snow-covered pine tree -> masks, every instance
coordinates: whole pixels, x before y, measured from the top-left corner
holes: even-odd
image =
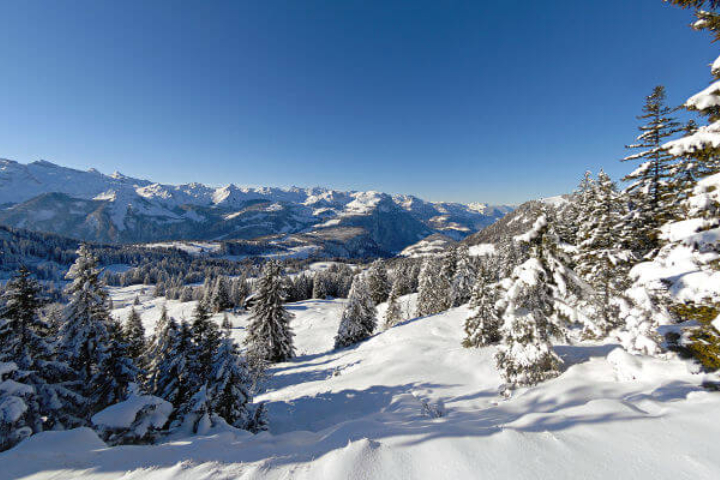
[[[388,305],[385,313],[383,329],[388,329],[392,327],[403,320],[402,315],[402,309],[400,303],[400,296],[399,291],[402,285],[396,277],[396,280],[393,284],[387,301]]]
[[[596,196],[596,182],[590,171],[586,171],[580,183],[574,193],[573,200],[573,204],[577,205],[576,209],[577,213],[575,229],[575,237],[570,244],[577,246],[585,239],[586,233],[583,229],[587,230],[593,226],[596,220],[592,215],[592,211]]]
[[[113,324],[106,306],[107,296],[103,289],[96,258],[84,244],[78,251],[78,257],[65,276],[72,281],[65,291],[70,299],[63,312],[63,320],[59,330],[56,346],[60,357],[65,360],[77,375],[78,385],[78,393],[85,395],[90,403],[86,405],[89,411],[97,411],[107,405],[92,405],[90,398],[97,387],[93,382],[98,379],[97,374],[109,348],[113,340],[111,334]]]
[[[145,389],[151,394],[164,398],[160,393],[163,389],[163,383],[175,381],[173,377],[166,377],[169,361],[172,357],[176,357],[177,353],[174,350],[176,346],[179,332],[177,322],[172,318],[167,318],[167,311],[165,308],[161,316],[164,320],[156,325],[156,330],[149,343],[147,356],[148,360],[146,375]]]
[[[500,240],[498,251],[498,263],[499,275],[501,279],[510,277],[514,269],[524,261],[526,256],[514,238],[507,236]]]
[[[217,313],[223,311],[232,307],[231,295],[230,288],[228,284],[227,277],[219,275],[215,281],[210,299],[210,304],[213,312]]]
[[[83,400],[65,384],[73,379],[73,373],[67,364],[55,358],[52,342],[52,327],[39,316],[40,300],[40,286],[31,276],[26,268],[21,267],[16,277],[7,283],[3,296],[5,307],[3,313],[4,318],[0,318],[0,362],[11,362],[16,365],[16,378],[22,372],[22,380],[32,388],[34,393],[33,402],[28,404],[29,408],[37,410],[33,418],[42,419],[41,423],[33,426],[34,434],[43,429],[73,427],[83,423],[76,415]]]
[[[231,292],[232,300],[235,306],[242,309],[244,306],[246,298],[250,295],[250,289],[247,277],[247,273],[243,271],[241,278],[233,282]]]
[[[396,289],[398,296],[401,296],[410,294],[414,292],[413,285],[414,282],[413,277],[413,266],[404,261],[397,263],[393,277],[392,288]]]
[[[131,309],[127,319],[124,325],[123,333],[128,345],[128,355],[136,362],[141,362],[146,349],[145,334],[145,330],[140,316],[133,306]]]
[[[191,325],[184,321],[179,325],[171,318],[164,330],[158,336],[158,356],[150,366],[149,371],[148,389],[152,394],[168,401],[176,407],[176,412],[172,415],[175,419],[180,408],[188,402],[193,394],[199,387],[198,380],[193,369],[192,355],[193,350]]]
[[[631,252],[623,247],[616,236],[625,215],[622,199],[610,177],[601,170],[589,193],[584,199],[587,204],[583,206],[584,214],[578,230],[578,244],[575,259],[577,272],[592,288],[589,301],[590,305],[590,313],[585,326],[584,337],[589,338],[604,338],[610,330],[618,325],[620,314],[618,299],[629,285],[628,272],[633,258]]]
[[[438,256],[429,256],[425,260],[419,275],[417,314],[419,316],[426,316],[433,315],[448,310],[451,306],[451,298],[450,294],[451,286],[451,278],[446,276],[448,273],[448,269],[443,268],[447,263],[445,258]]]
[[[33,408],[37,402],[34,388],[23,381],[26,373],[20,370],[14,362],[0,362],[0,452],[7,450],[26,438],[41,430],[42,422],[40,418],[38,408]]]
[[[260,279],[257,284],[257,291],[248,327],[248,334],[245,341],[248,349],[248,354],[253,360],[257,359],[267,362],[278,362],[285,361],[293,357],[295,352],[293,339],[294,335],[290,326],[292,316],[283,306],[284,297],[281,267],[276,261],[269,261],[265,265]]]
[[[565,338],[566,323],[576,321],[578,306],[589,288],[567,265],[567,254],[561,249],[552,223],[545,211],[537,220],[530,231],[517,237],[517,241],[528,245],[530,258],[515,269],[500,304],[503,323],[501,329],[502,343],[495,360],[506,381],[506,390],[511,390],[517,386],[530,385],[558,375],[561,361],[554,352],[550,343],[551,338]]]
[[[328,295],[327,281],[324,274],[321,270],[320,272],[315,273],[313,280],[313,287],[312,298],[317,299],[326,299]]]
[[[203,383],[210,376],[213,366],[212,362],[216,352],[220,344],[221,334],[216,323],[211,320],[211,316],[204,301],[198,301],[193,314],[193,319],[191,327],[193,346],[191,355],[192,361],[192,368],[199,384]]]
[[[515,269],[510,285],[504,297],[503,323],[501,329],[503,340],[496,355],[497,366],[505,382],[504,392],[507,396],[514,388],[533,385],[559,375],[562,361],[553,350],[550,340],[553,328],[549,320],[553,315],[553,294],[546,271],[538,258],[534,256]]]
[[[720,229],[720,56],[712,63],[711,72],[714,81],[708,87],[689,98],[684,104],[685,108],[702,116],[704,120],[698,128],[691,128],[683,138],[668,142],[664,146],[670,154],[680,158],[680,172],[689,172],[692,178],[684,184],[684,190],[690,192],[683,204],[687,216],[674,224],[666,225],[665,229],[671,241],[673,232],[682,232],[679,239],[666,246],[668,252],[661,252],[660,261],[670,261],[665,254],[678,248],[693,251],[692,257],[699,270],[709,273],[720,268],[717,261],[707,261],[708,254],[714,258],[720,251],[718,236]],[[720,310],[710,299],[704,299],[693,305],[673,305],[674,310],[685,311],[684,318],[698,322],[699,326],[686,333],[685,348],[707,369],[715,369],[720,365],[720,332],[714,325],[718,323],[707,313]],[[720,40],[720,3],[716,0],[669,0],[674,4],[687,8],[695,8],[697,20],[692,26],[698,30],[706,30],[713,36],[715,41]],[[637,344],[636,337],[649,348],[653,348],[652,337],[647,342],[641,328],[656,335],[656,316],[642,315],[635,330],[641,330],[638,336],[630,328],[628,338]]]
[[[391,285],[388,279],[387,271],[382,260],[377,260],[373,262],[368,270],[366,279],[372,300],[377,305],[387,300],[391,289]]]
[[[467,303],[470,299],[477,276],[476,268],[467,246],[462,246],[457,248],[455,273],[452,280],[451,291],[452,305],[456,307]]]
[[[2,296],[4,307],[0,314],[0,361],[7,362],[13,362],[21,369],[30,369],[34,367],[35,359],[48,356],[49,347],[46,341],[49,326],[38,317],[38,311],[41,305],[40,296],[40,287],[37,281],[32,278],[28,269],[22,266],[15,277],[7,283]]]
[[[86,390],[90,412],[92,415],[115,403],[125,400],[132,391],[132,385],[138,382],[140,373],[130,354],[130,344],[125,336],[121,325],[110,319],[107,330],[108,330],[109,339],[98,346],[99,362],[89,383],[92,388]]]
[[[371,336],[376,328],[376,310],[367,281],[364,274],[358,274],[354,279],[335,339],[335,348],[342,348],[359,342]]]
[[[464,328],[466,336],[462,344],[466,348],[487,346],[501,341],[500,328],[502,321],[497,305],[501,290],[498,280],[497,275],[484,261],[479,268],[470,303],[471,312],[465,323]]]
[[[664,86],[656,86],[650,96],[646,97],[643,113],[637,118],[647,123],[638,127],[641,133],[637,138],[637,143],[626,147],[641,152],[625,157],[622,161],[641,161],[640,166],[622,180],[630,182],[626,190],[633,204],[628,221],[632,224],[636,242],[637,254],[641,257],[659,248],[659,227],[676,215],[676,198],[670,187],[673,175],[675,157],[663,145],[668,139],[682,130],[681,125],[673,115],[673,110],[665,104],[666,95]]]
[[[228,424],[240,428],[246,428],[251,419],[248,407],[251,400],[251,386],[252,382],[246,365],[240,356],[238,348],[231,338],[223,337],[213,359],[213,368],[207,382],[210,410],[216,415],[220,417]]]

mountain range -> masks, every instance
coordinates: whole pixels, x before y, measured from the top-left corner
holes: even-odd
[[[129,177],[116,172],[108,176],[94,169],[83,171],[65,167],[43,160],[25,164],[0,158],[0,224],[37,231],[50,232],[82,240],[109,243],[137,243],[176,240],[214,241],[231,240],[261,241],[292,248],[324,248],[333,243],[335,254],[356,255],[397,252],[430,235],[440,233],[455,240],[460,240],[485,228],[512,210],[513,206],[476,203],[467,204],[426,201],[409,195],[394,195],[373,191],[339,191],[320,187],[308,188],[241,187],[233,184],[217,187],[197,183],[170,185]]]

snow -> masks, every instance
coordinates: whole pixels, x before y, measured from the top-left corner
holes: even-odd
[[[554,347],[568,368],[559,377],[531,388],[519,389],[507,400],[497,392],[502,382],[494,365],[495,348],[467,349],[460,347],[467,310],[462,307],[438,315],[408,320],[356,346],[334,352],[331,348],[345,300],[313,300],[289,304],[299,357],[290,362],[273,365],[268,389],[257,400],[267,402],[272,431],[254,436],[243,432],[212,432],[203,436],[170,439],[161,445],[108,447],[89,429],[49,432],[31,437],[12,450],[0,454],[0,478],[79,479],[147,478],[152,479],[346,479],[413,478],[601,479],[612,478],[657,479],[685,478],[720,479],[720,456],[716,441],[720,432],[720,423],[711,421],[720,409],[720,395],[701,389],[703,375],[693,374],[685,361],[628,355],[613,344],[584,343]],[[141,296],[143,320],[154,322],[164,300]],[[230,315],[233,338],[243,340],[248,314]],[[170,315],[189,318],[195,303],[167,302]],[[117,305],[136,291],[116,288],[111,293]]]
[[[554,207],[558,207],[564,204],[569,203],[569,200],[563,196],[562,195],[558,195],[558,196],[547,197],[540,200],[543,204],[549,205]]]
[[[694,133],[685,137],[664,144],[663,147],[667,149],[669,153],[675,156],[682,156],[694,153],[708,147],[716,148],[720,147],[720,122],[715,122],[706,126],[702,126]]]
[[[139,412],[147,407],[155,407],[153,414],[147,421],[148,426],[160,428],[165,424],[173,409],[172,404],[160,398],[149,395],[133,395],[125,401],[112,405],[93,416],[91,420],[94,425],[112,428],[130,428],[135,420]]]
[[[496,253],[496,249],[494,244],[480,244],[469,247],[469,254],[472,256],[483,256],[492,255]]]
[[[145,244],[140,245],[147,248],[170,248],[183,251],[193,255],[199,255],[218,252],[222,246],[218,243],[208,242],[161,242],[159,243]]]
[[[714,107],[720,106],[720,81],[716,81],[705,89],[689,98],[686,102],[685,106],[692,109],[703,110]]]
[[[418,242],[407,247],[399,253],[399,256],[414,258],[418,258],[443,253],[448,247],[454,243],[451,238],[444,237],[438,238],[437,234],[419,241]]]

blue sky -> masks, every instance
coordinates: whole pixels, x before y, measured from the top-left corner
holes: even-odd
[[[61,2],[0,0],[0,156],[27,162],[42,158],[72,167],[115,171],[168,183],[328,186],[334,188],[409,193],[433,200],[513,202],[565,192],[575,187],[584,170],[604,168],[617,178],[631,168],[616,161],[625,154],[623,146],[633,140],[643,98],[658,83],[666,84],[671,103],[678,104],[710,81],[708,66],[718,53],[705,35],[688,29],[692,16],[659,0],[447,1],[211,1],[85,1]]]

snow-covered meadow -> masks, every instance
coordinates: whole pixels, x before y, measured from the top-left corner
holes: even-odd
[[[291,304],[298,358],[274,366],[266,391],[256,399],[267,402],[271,432],[254,435],[241,431],[215,431],[206,436],[172,437],[160,445],[107,447],[90,429],[41,433],[0,455],[0,478],[55,479],[202,479],[233,478],[302,479],[481,478],[528,479],[533,478],[576,479],[581,471],[584,478],[720,479],[720,425],[714,420],[720,411],[720,397],[699,387],[704,376],[692,373],[687,362],[630,355],[611,344],[582,343],[555,347],[567,367],[560,377],[531,388],[517,390],[509,400],[498,394],[501,380],[494,363],[495,348],[467,349],[461,346],[466,310],[463,306],[438,315],[406,321],[354,347],[336,351],[331,350],[345,300],[311,300]],[[111,290],[117,317],[124,318],[137,294],[142,304],[137,307],[150,334],[164,302],[175,318],[190,318],[194,304],[153,298],[149,288],[129,287]],[[243,341],[248,315],[229,315],[234,339]]]

